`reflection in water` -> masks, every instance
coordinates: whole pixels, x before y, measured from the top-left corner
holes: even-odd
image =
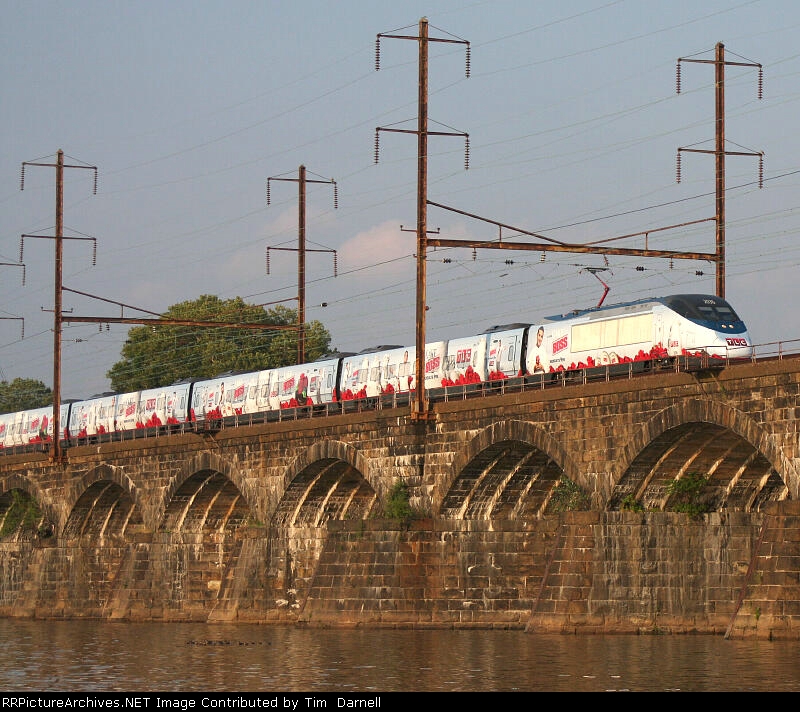
[[[5,643],[0,665],[0,689],[11,692],[36,691],[169,691],[354,692],[433,691],[665,691],[800,691],[800,669],[794,641],[735,641],[716,636],[586,636],[531,635],[518,631],[468,630],[395,630],[327,629],[234,625],[32,621],[0,620],[0,636]]]

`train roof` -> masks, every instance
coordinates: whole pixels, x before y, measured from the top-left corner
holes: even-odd
[[[520,329],[529,327],[532,324],[528,323],[509,323],[511,324],[499,325],[495,325],[490,327],[486,329],[483,333],[492,333],[509,330]]]
[[[359,355],[366,354],[383,351],[391,350],[395,349],[408,348],[407,346],[401,345],[377,345],[379,346],[370,347],[362,350],[358,352],[354,355]]]
[[[564,314],[545,317],[545,321],[556,322],[574,318],[578,316],[597,314],[608,315],[628,310],[635,307],[640,307],[650,304],[660,304],[680,312],[682,305],[694,306],[712,300],[716,304],[730,306],[725,299],[714,295],[702,294],[678,294],[660,297],[651,297],[590,308],[574,310]]]

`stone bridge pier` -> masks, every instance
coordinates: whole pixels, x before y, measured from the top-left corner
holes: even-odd
[[[800,360],[782,359],[693,372],[660,372],[637,378],[507,389],[502,383],[494,393],[469,393],[432,405],[428,420],[412,420],[408,406],[178,433],[69,447],[64,463],[52,463],[46,453],[0,455],[0,615],[336,625],[503,626],[527,630],[613,632],[662,630],[791,637],[798,633],[800,554],[793,534],[797,528]],[[387,496],[398,479],[407,484],[415,519],[398,521],[385,517]],[[673,483],[695,475],[704,479],[696,500],[703,514],[681,513]]]

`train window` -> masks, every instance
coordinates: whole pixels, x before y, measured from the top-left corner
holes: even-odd
[[[643,314],[615,320],[608,320],[575,325],[571,328],[572,351],[578,352],[595,350],[645,342],[652,338],[652,314]]]
[[[684,296],[668,298],[665,303],[673,310],[685,318],[695,320],[723,321],[727,322],[739,321],[739,317],[726,301],[717,298]]]

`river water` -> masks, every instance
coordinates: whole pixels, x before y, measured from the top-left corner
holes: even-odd
[[[791,641],[726,640],[721,636],[698,635],[590,636],[535,635],[505,630],[413,630],[323,629],[245,625],[212,625],[188,623],[119,623],[115,622],[0,620],[3,653],[0,657],[0,691],[10,692],[291,692],[326,693],[542,691],[800,691],[800,643]]]

